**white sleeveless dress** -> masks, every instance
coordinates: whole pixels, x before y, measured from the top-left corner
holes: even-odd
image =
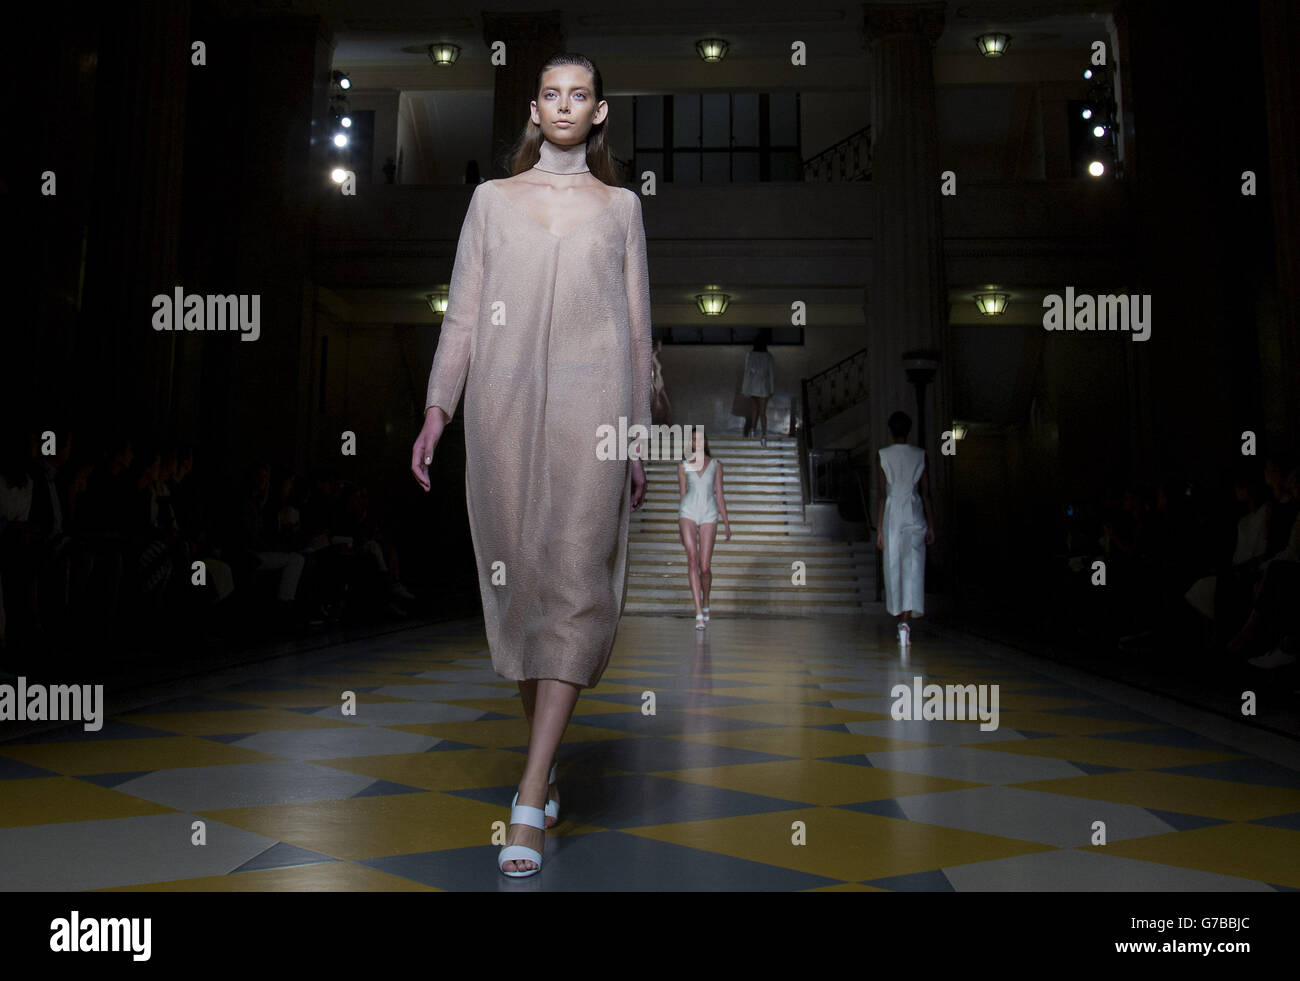
[[[926,551],[925,538],[927,527],[922,500],[917,490],[917,484],[925,464],[925,453],[921,448],[905,444],[894,444],[879,450],[879,459],[887,480],[887,490],[882,527],[884,589],[886,609],[893,616],[909,609],[915,617],[923,615],[924,601],[924,578]]]
[[[742,385],[742,394],[747,396],[770,397],[774,392],[775,370],[774,357],[768,352],[751,351],[746,356],[744,374]]]

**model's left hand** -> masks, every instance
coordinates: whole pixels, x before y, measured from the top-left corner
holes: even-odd
[[[731,530],[729,520],[726,524],[726,536],[725,540],[730,542],[731,536]]]
[[[632,475],[631,502],[632,510],[639,510],[644,500],[647,482],[643,462],[638,459],[631,460]]]

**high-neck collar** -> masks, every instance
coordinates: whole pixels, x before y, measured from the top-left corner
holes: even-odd
[[[548,173],[565,175],[589,172],[586,156],[586,140],[571,146],[558,146],[544,136],[540,146],[540,158],[533,168]]]

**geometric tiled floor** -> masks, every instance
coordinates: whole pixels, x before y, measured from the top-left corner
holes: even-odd
[[[390,635],[326,651],[308,668],[265,670],[233,685],[127,712],[90,734],[78,726],[0,743],[0,887],[6,890],[287,891],[525,890],[1284,891],[1300,889],[1300,756],[1294,743],[1083,676],[946,632],[921,622],[904,657],[885,617],[801,619],[715,618],[702,636],[687,618],[625,616],[615,654],[599,688],[582,694],[560,750],[561,823],[548,833],[543,871],[514,881],[497,872],[493,839],[521,774],[528,729],[516,687],[492,672],[479,621]],[[920,674],[928,684],[999,684],[1000,728],[982,732],[977,721],[895,721],[890,714],[892,686]],[[339,712],[342,691],[359,697],[356,717]],[[645,692],[654,692],[656,714],[641,712]],[[1106,845],[1092,844],[1097,822],[1104,822]],[[206,845],[195,844],[194,822],[205,825]]]

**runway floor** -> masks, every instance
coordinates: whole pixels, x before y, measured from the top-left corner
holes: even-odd
[[[516,686],[493,673],[479,620],[423,628],[323,650],[289,667],[277,662],[249,668],[238,682],[115,715],[95,734],[77,725],[0,743],[0,887],[6,890],[289,891],[527,890],[1286,891],[1300,889],[1300,743],[920,622],[905,656],[886,617],[779,619],[715,617],[703,635],[686,618],[626,616],[603,683],[580,698],[560,751],[561,822],[548,833],[543,870],[528,879],[508,879],[497,870],[493,823],[506,821],[529,733]],[[998,728],[985,731],[978,720],[895,720],[891,688],[919,677],[925,685],[998,685]],[[357,692],[358,715],[342,716],[340,694]]]

